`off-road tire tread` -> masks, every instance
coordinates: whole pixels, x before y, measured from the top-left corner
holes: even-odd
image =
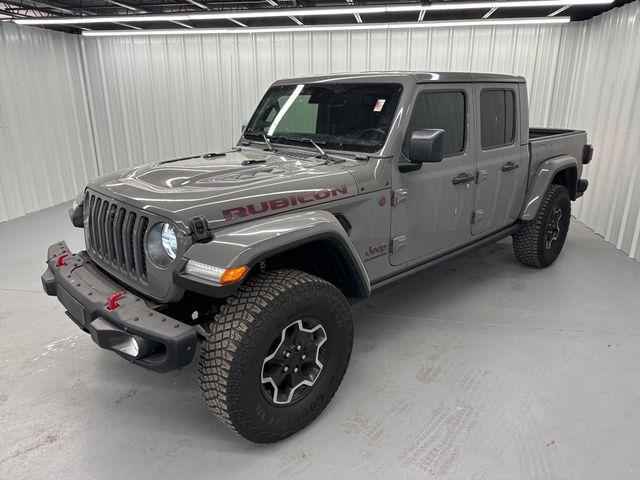
[[[513,235],[513,252],[518,261],[526,265],[538,268],[546,267],[540,254],[541,237],[545,235],[545,227],[544,223],[548,211],[552,206],[557,198],[564,193],[569,198],[568,190],[563,185],[551,184],[547,190],[535,218],[528,222],[524,223],[521,229]]]
[[[229,380],[232,369],[234,377],[247,378],[242,369],[246,367],[246,363],[241,356],[239,348],[242,341],[245,351],[258,346],[263,339],[262,334],[263,329],[256,320],[265,313],[278,314],[274,307],[274,300],[287,295],[294,286],[301,287],[310,291],[320,288],[329,288],[334,290],[336,304],[342,307],[342,314],[340,320],[351,324],[351,314],[348,303],[340,291],[329,282],[307,273],[295,270],[284,269],[260,273],[243,284],[234,295],[228,298],[211,324],[201,350],[198,373],[199,384],[203,397],[212,413],[231,430],[254,442],[263,443],[273,442],[289,436],[305,426],[303,425],[284,433],[273,435],[254,431],[247,425],[242,424],[247,422],[233,413],[233,403],[242,400],[232,391]],[[343,370],[334,374],[339,385],[346,371],[347,361]],[[318,412],[318,415],[335,394],[337,387],[330,394],[327,401]],[[353,343],[352,327],[350,328],[349,345]]]

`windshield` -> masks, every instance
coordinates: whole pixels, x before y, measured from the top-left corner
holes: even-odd
[[[347,83],[275,86],[269,89],[254,113],[244,133],[245,138],[264,142],[264,134],[274,143],[308,143],[311,139],[323,148],[371,153],[381,149],[387,136],[399,99],[402,88],[399,84],[359,84]]]

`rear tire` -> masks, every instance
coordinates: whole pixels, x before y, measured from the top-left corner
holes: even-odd
[[[547,267],[553,263],[559,255],[565,242],[570,222],[571,208],[568,190],[564,186],[553,184],[547,190],[534,220],[524,223],[522,227],[513,237],[513,250],[516,258],[523,264],[539,268]]]
[[[211,410],[227,427],[253,442],[268,443],[286,438],[313,421],[327,405],[339,387],[349,362],[353,339],[353,328],[349,304],[340,291],[331,284],[315,276],[295,270],[277,270],[260,274],[246,282],[235,295],[229,298],[215,319],[203,344],[199,366],[199,382],[204,399]]]

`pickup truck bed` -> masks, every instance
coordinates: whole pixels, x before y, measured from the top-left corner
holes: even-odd
[[[575,179],[571,179],[574,186],[581,175],[581,167],[583,163],[588,163],[589,159],[586,158],[587,152],[585,148],[587,140],[587,135],[585,131],[578,130],[547,128],[529,128],[530,172],[530,180],[532,180],[537,170],[542,162],[556,157],[569,155],[579,161],[578,167],[579,171],[575,172]],[[575,200],[576,196],[579,196],[578,192],[570,189],[571,198]]]
[[[551,128],[533,127],[529,127],[529,140],[531,141],[540,139],[544,137],[550,137],[563,136],[578,133],[585,133],[581,130],[563,129]]]

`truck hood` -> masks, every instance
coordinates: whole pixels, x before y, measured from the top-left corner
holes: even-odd
[[[196,216],[205,216],[211,229],[267,215],[312,206],[357,194],[357,185],[352,175],[344,167],[348,163],[329,163],[315,157],[313,153],[299,151],[273,152],[245,148],[220,154],[208,154],[158,162],[102,176],[90,183],[87,188],[132,206],[171,219],[184,234],[189,231],[189,220]]]

